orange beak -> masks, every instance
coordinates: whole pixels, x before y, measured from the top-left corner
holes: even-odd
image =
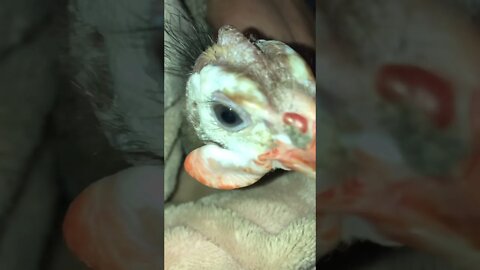
[[[278,156],[276,160],[280,162],[285,168],[303,173],[315,179],[316,173],[316,141],[314,137],[312,141],[308,147],[304,149],[296,148],[291,148],[286,150],[283,155]]]
[[[279,140],[276,141],[276,147],[270,151],[261,155],[258,160],[262,163],[268,161],[277,166],[285,169],[297,171],[305,174],[313,178],[316,176],[316,142],[315,119],[308,121],[307,118],[299,114],[288,112],[283,115],[283,121],[287,126],[287,132],[290,142],[286,142]]]

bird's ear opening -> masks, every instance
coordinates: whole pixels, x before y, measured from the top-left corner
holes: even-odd
[[[193,150],[187,157],[184,164],[185,169],[189,175],[201,183],[212,188],[223,189],[234,189],[249,186],[256,182],[268,172],[272,168],[258,165],[252,160],[244,157],[239,154],[212,144],[209,144]]]

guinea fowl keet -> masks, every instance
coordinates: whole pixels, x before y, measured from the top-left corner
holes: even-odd
[[[315,133],[316,124],[315,87],[314,77],[305,61],[292,49],[282,42],[261,40],[251,41],[232,26],[224,26],[219,30],[217,43],[210,47],[197,59],[187,83],[187,117],[192,124],[199,138],[207,144],[189,153],[185,162],[186,171],[201,183],[211,187],[223,189],[232,189],[251,185],[272,169],[279,168],[299,171],[315,177],[315,152],[316,148]]]

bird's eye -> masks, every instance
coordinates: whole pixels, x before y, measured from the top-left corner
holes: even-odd
[[[226,105],[220,104],[215,104],[213,107],[214,112],[217,119],[222,125],[229,127],[233,127],[241,125],[243,122],[242,118],[239,115],[233,108],[225,106]]]
[[[212,105],[212,109],[215,117],[219,124],[224,128],[230,131],[239,131],[243,129],[248,125],[250,121],[247,113],[241,108],[236,104],[224,96],[219,94],[215,95],[215,100]]]

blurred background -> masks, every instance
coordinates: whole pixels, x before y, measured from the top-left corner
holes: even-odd
[[[20,0],[0,2],[0,103],[0,269],[11,270],[60,269],[86,269],[67,250],[63,242],[61,232],[61,223],[69,202],[81,190],[91,182],[126,167],[126,163],[116,150],[112,149],[101,131],[88,101],[75,87],[69,75],[67,29],[68,25],[67,0]]]

